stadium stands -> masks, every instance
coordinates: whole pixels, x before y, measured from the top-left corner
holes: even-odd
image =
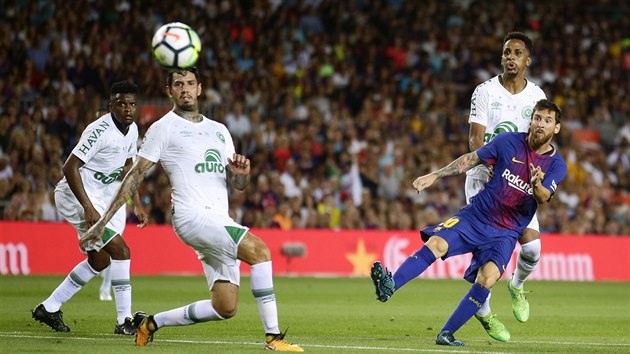
[[[630,5],[625,1],[491,1],[334,1],[308,0],[155,2],[151,1],[51,1],[8,1],[0,15],[0,216],[4,220],[62,221],[55,209],[51,191],[61,176],[60,168],[84,127],[93,120],[112,82],[128,78],[141,87],[140,135],[170,106],[163,93],[164,74],[151,58],[149,44],[152,33],[162,22],[183,21],[195,28],[203,40],[203,53],[198,65],[202,72],[204,113],[238,131],[237,148],[252,159],[254,182],[247,192],[232,192],[232,215],[236,220],[253,227],[348,229],[415,229],[441,221],[464,204],[463,178],[449,178],[429,193],[416,194],[410,185],[414,178],[467,151],[467,118],[471,91],[479,83],[499,73],[500,48],[504,33],[514,30],[526,31],[534,40],[534,62],[529,75],[565,112],[564,130],[557,140],[569,166],[569,178],[553,203],[539,211],[542,232],[630,235],[630,37]],[[147,177],[141,191],[154,223],[170,223],[168,180],[158,167]]]

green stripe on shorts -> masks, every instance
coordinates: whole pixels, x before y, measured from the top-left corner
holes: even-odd
[[[233,240],[236,244],[238,244],[246,232],[246,229],[236,227],[232,226],[225,226],[225,228],[229,235]]]
[[[101,242],[102,240],[103,244],[106,244],[118,233],[108,228],[105,228],[105,230],[101,239]]]

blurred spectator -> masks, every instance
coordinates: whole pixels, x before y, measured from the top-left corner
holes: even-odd
[[[243,107],[243,103],[240,101],[236,101],[233,105],[231,111],[227,113],[226,118],[226,124],[233,136],[240,141],[244,141],[243,140],[246,136],[251,133],[251,128],[250,121],[248,115],[244,113]]]
[[[557,141],[569,168],[568,180],[551,206],[540,211],[543,232],[630,234],[630,106],[628,99],[630,72],[627,1],[594,2],[586,0],[532,1],[524,5],[504,0],[485,2],[427,0],[382,2],[306,1],[209,2],[192,0],[192,7],[146,0],[118,2],[81,1],[46,1],[37,6],[22,6],[21,2],[5,3],[0,19],[0,103],[0,203],[3,219],[56,220],[50,208],[50,192],[60,178],[60,167],[84,127],[91,122],[111,82],[127,78],[142,88],[143,132],[158,115],[158,107],[171,107],[171,103],[163,99],[165,76],[140,41],[148,42],[158,25],[183,18],[201,34],[203,52],[199,61],[207,116],[226,124],[234,136],[237,149],[252,159],[252,183],[246,193],[231,191],[233,217],[253,227],[287,226],[302,228],[416,229],[441,222],[464,204],[462,180],[442,180],[442,189],[417,195],[410,187],[411,180],[467,151],[467,119],[470,95],[476,85],[497,74],[496,50],[508,30],[523,30],[535,40],[530,76],[564,111],[563,129]],[[169,182],[159,166],[143,182],[142,192],[153,223],[170,223]]]

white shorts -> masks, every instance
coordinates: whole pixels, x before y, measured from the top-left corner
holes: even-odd
[[[486,181],[480,179],[472,178],[467,175],[465,182],[465,191],[466,201],[468,205],[472,197],[476,195],[482,188]],[[540,232],[539,222],[537,218],[537,213],[535,213],[532,219],[526,228],[532,229],[538,232]]]
[[[172,219],[175,232],[182,241],[194,249],[203,266],[209,289],[211,290],[215,282],[221,280],[240,286],[240,262],[237,258],[238,245],[250,228],[237,223],[228,216],[209,213],[203,209],[186,209],[179,207],[175,207]]]
[[[78,239],[80,239],[84,233],[88,231],[89,228],[84,218],[84,209],[71,191],[69,187],[61,186],[58,185],[55,189],[55,205],[60,213],[75,229],[78,233]],[[123,205],[114,215],[106,225],[106,229],[102,238],[92,246],[85,247],[81,245],[81,251],[84,253],[91,250],[98,251],[104,247],[115,235],[122,235],[125,227],[126,219],[126,207]],[[102,215],[105,211],[109,203],[99,199],[90,197],[90,200],[97,211]]]

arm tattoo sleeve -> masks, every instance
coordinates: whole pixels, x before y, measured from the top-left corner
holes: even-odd
[[[481,161],[475,151],[465,154],[453,161],[448,165],[437,171],[436,170],[436,175],[439,177],[451,176],[460,174],[481,163]]]
[[[120,207],[126,203],[136,192],[142,182],[145,175],[153,163],[148,162],[142,164],[134,165],[123,180],[121,186],[104,215],[103,218],[105,222],[109,221]]]
[[[248,187],[250,180],[250,176],[249,174],[245,175],[241,175],[233,173],[232,171],[228,169],[227,171],[227,175],[229,183],[234,187],[239,190],[244,190]]]

